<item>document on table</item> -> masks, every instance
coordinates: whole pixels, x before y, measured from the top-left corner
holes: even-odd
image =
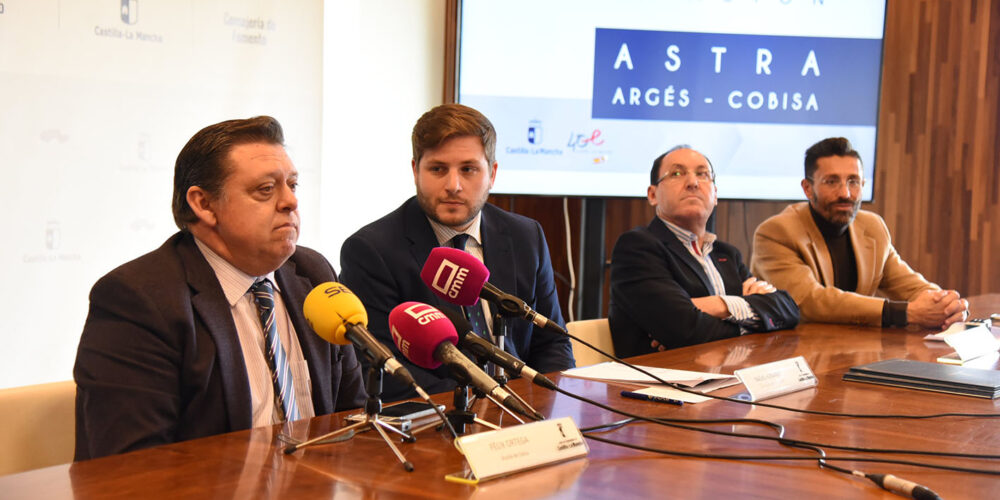
[[[733,375],[699,372],[643,366],[640,367],[666,381],[690,388],[703,393],[738,384],[739,380]],[[606,362],[584,367],[567,370],[561,373],[567,376],[594,380],[643,384],[660,384],[656,380],[625,365],[614,362]]]

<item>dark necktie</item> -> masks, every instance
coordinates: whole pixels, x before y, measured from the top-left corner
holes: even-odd
[[[481,303],[477,302],[474,306],[462,306],[463,312],[472,326],[472,331],[481,337],[491,341],[487,328],[485,317]],[[451,243],[454,248],[465,251],[467,242],[470,237],[469,234],[461,233],[451,238]]]
[[[261,279],[253,284],[250,289],[257,307],[264,335],[267,361],[271,372],[276,404],[283,419],[289,421],[296,420],[300,418],[296,402],[292,374],[275,322],[273,289],[269,280]]]

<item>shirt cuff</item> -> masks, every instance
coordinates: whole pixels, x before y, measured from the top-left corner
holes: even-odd
[[[759,325],[760,319],[746,300],[741,297],[724,295],[720,297],[726,304],[731,316],[725,320],[738,324],[740,328],[740,334],[743,335],[752,331]]]

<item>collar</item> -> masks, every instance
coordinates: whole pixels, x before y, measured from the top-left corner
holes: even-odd
[[[482,210],[475,217],[469,227],[463,231],[457,231],[451,228],[433,220],[427,216],[428,223],[429,222],[437,240],[439,246],[445,246],[455,236],[462,233],[467,234],[482,247],[481,229],[482,219]]]
[[[698,248],[698,236],[694,233],[670,222],[665,219],[658,217],[686,248],[690,249],[697,249],[701,256],[705,256],[711,253],[714,242],[717,238],[716,234],[706,231],[704,234],[704,243]]]
[[[196,237],[193,237],[197,247],[213,270],[231,307],[235,305],[248,291],[255,281],[264,278],[269,279],[275,292],[280,292],[280,288],[274,276],[274,271],[262,276],[257,277],[248,275],[237,268],[213,251]]]

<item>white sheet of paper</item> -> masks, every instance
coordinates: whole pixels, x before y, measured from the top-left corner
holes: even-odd
[[[641,366],[640,367],[669,382],[693,388],[700,392],[707,392],[739,383],[738,379],[731,375]],[[659,384],[656,380],[627,366],[614,362],[605,362],[584,367],[567,370],[561,373],[568,376],[593,380],[627,382],[646,384]]]
[[[957,322],[950,325],[947,329],[940,332],[931,334],[927,334],[924,338],[924,340],[935,341],[942,341],[943,343],[945,337],[951,334],[966,330],[965,324],[961,322]]]

